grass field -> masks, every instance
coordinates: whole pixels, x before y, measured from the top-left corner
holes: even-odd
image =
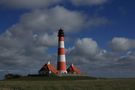
[[[12,80],[0,81],[0,90],[135,90],[135,79],[97,79],[93,80],[44,80],[46,81],[42,80],[38,81],[39,80],[33,81],[29,81],[21,80],[23,81],[19,80],[20,81],[16,80]]]

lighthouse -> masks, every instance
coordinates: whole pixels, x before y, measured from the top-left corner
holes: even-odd
[[[58,55],[57,66],[57,70],[58,70],[60,74],[66,74],[67,73],[66,66],[66,60],[65,51],[64,38],[64,32],[61,28],[58,32]]]
[[[71,65],[67,68],[66,61],[65,49],[64,40],[64,31],[61,29],[59,29],[58,32],[58,50],[57,54],[58,52],[57,63],[57,70],[50,62],[50,60],[47,64],[43,65],[43,66],[39,71],[39,75],[47,75],[54,74],[59,76],[66,75],[64,74],[68,75],[72,75],[70,74],[75,75],[81,75],[81,71],[74,65],[73,64]]]

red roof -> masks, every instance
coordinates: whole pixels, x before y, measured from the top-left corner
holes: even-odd
[[[50,71],[55,74],[59,73],[58,72],[57,70],[53,65],[49,64],[46,64],[39,70],[42,71]]]
[[[81,73],[79,69],[72,64],[73,65],[70,65],[68,69],[67,68],[68,73],[73,73],[80,74]]]

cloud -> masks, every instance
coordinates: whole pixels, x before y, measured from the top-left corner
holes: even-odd
[[[89,67],[89,64],[94,64],[90,66],[91,67],[98,67],[102,65],[103,64],[99,65],[99,63],[103,63],[104,61],[107,62],[106,60],[109,58],[112,59],[113,55],[112,57],[112,54],[109,54],[106,50],[102,49],[98,46],[97,42],[90,38],[81,38],[83,39],[78,39],[75,44],[74,47],[68,49],[67,54],[68,52],[68,58],[73,59],[68,62],[70,63],[74,63],[74,62],[78,64],[79,65],[85,64],[87,68],[87,66]]]
[[[0,68],[3,69],[10,69],[17,70],[19,69],[20,71],[24,69],[22,68],[33,69],[38,69],[46,62],[51,59],[52,59],[52,63],[54,63],[56,59],[56,55],[53,55],[53,53],[50,55],[48,52],[51,48],[57,46],[57,31],[60,27],[64,28],[65,32],[73,32],[73,30],[78,31],[83,27],[85,22],[86,22],[85,17],[80,13],[76,11],[71,11],[62,7],[58,6],[55,7],[50,9],[39,10],[35,10],[31,12],[25,14],[21,17],[20,21],[11,27],[4,33],[0,36],[0,61],[1,59]]]
[[[76,11],[71,11],[60,6],[56,6],[56,7],[50,9],[38,10],[35,11],[27,14],[23,15],[21,20],[20,23],[23,28],[26,28],[34,30],[41,30],[39,31],[43,30],[49,32],[47,31],[51,32],[60,28],[60,27],[65,29],[66,32],[71,31],[69,32],[73,31],[80,30],[80,28],[82,28],[87,21],[86,22],[86,18],[85,15]]]
[[[110,63],[107,67],[108,69],[112,69],[116,71],[134,71],[135,67],[134,68],[135,64],[135,53],[130,51],[130,52],[131,53],[127,52],[128,53],[122,56],[119,56],[116,60],[115,58],[115,63]]]
[[[135,40],[122,37],[115,37],[115,39],[114,37],[110,43],[110,48],[111,46],[112,50],[117,51],[127,51],[127,50],[135,48]]]
[[[42,8],[47,7],[58,3],[62,0],[1,0],[0,3],[0,5],[4,7],[17,8],[33,9],[34,8]]]
[[[129,50],[126,54],[122,55],[114,52],[110,52],[104,49],[100,48],[100,47],[96,41],[91,38],[81,38],[83,39],[78,39],[73,47],[69,48],[67,51],[67,60],[70,65],[72,63],[78,66],[83,71],[89,73],[96,70],[98,71],[96,72],[100,72],[105,73],[103,72],[107,71],[109,76],[114,76],[108,73],[112,73],[110,71],[114,72],[113,73],[118,71],[125,72],[130,71],[128,70],[133,71],[135,67],[134,68],[135,62],[135,56],[134,52],[130,51]],[[88,72],[89,71],[91,72]]]
[[[0,0],[0,5],[1,7],[5,7],[17,9],[34,9],[47,8],[48,7],[57,5],[62,4],[68,2],[64,0]],[[109,1],[107,0],[71,0],[67,1],[72,3],[72,4],[77,6],[82,5],[88,5],[92,6],[93,5],[101,5]]]
[[[15,31],[20,37],[19,33],[31,32],[30,30],[35,33],[39,32],[40,31],[45,32],[43,31],[50,32],[55,32],[56,29],[57,31],[60,27],[64,29],[66,33],[67,32],[75,32],[80,31],[83,27],[83,29],[87,27],[88,28],[95,26],[93,27],[95,27],[106,24],[108,23],[108,19],[101,17],[89,17],[85,14],[81,13],[77,11],[72,11],[60,6],[56,6],[56,7],[49,9],[40,10],[36,10],[32,12],[25,14],[22,16],[20,22],[15,25],[10,29],[14,30],[11,32]],[[21,29],[23,30],[20,30]]]
[[[101,5],[107,2],[109,0],[71,0],[71,2],[75,5],[79,6],[80,5]]]
[[[72,50],[73,54],[80,55],[84,55],[91,56],[96,55],[99,51],[98,47],[97,42],[90,38],[85,38],[81,39],[78,39],[76,43],[75,44],[75,48],[74,46]]]
[[[35,39],[36,44],[40,45],[51,46],[57,46],[58,43],[57,34],[55,33],[51,35],[50,35],[46,33],[44,35],[40,36],[36,36]]]

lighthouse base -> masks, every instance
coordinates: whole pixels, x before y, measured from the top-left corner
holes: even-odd
[[[67,74],[67,71],[58,71],[60,75],[61,74]]]

